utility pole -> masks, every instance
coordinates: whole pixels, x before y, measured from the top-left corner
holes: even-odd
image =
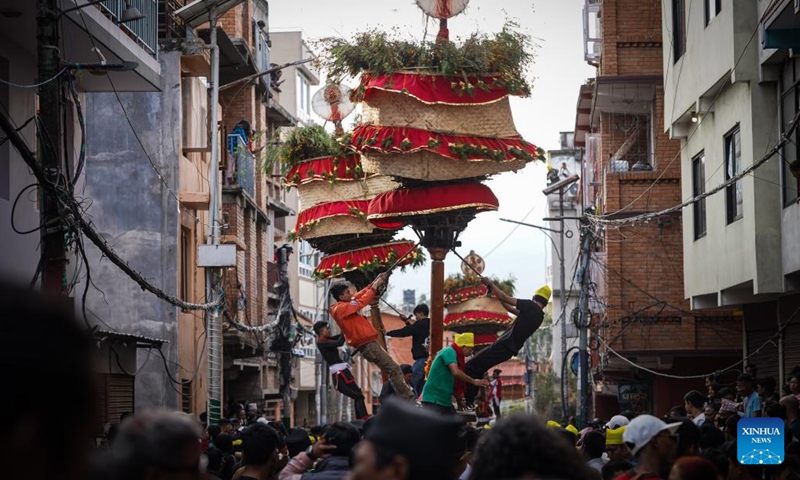
[[[588,347],[588,331],[591,321],[588,305],[590,280],[589,275],[590,259],[593,235],[585,216],[582,222],[581,262],[577,275],[577,279],[582,287],[579,300],[579,315],[577,325],[579,332],[578,409],[577,422],[579,427],[583,427],[588,420],[590,412],[590,395],[588,381],[589,370]]]
[[[41,130],[39,146],[37,150],[41,165],[50,182],[55,184],[61,182],[62,161],[60,148],[62,135],[61,127],[60,79],[50,80],[57,76],[61,68],[60,61],[58,27],[58,17],[60,12],[58,0],[37,0],[37,34],[38,78],[41,85],[38,90],[40,126]],[[67,259],[65,254],[64,231],[57,198],[40,187],[41,211],[40,215],[41,233],[41,263],[43,275],[43,292],[55,296],[66,296],[65,279]]]

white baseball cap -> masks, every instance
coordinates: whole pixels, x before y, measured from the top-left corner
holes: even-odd
[[[616,429],[623,426],[627,426],[630,422],[628,418],[622,415],[615,415],[605,424],[606,428],[612,429]]]
[[[669,433],[675,435],[682,422],[672,423],[668,424],[654,416],[648,415],[640,415],[630,421],[623,435],[623,440],[634,456],[655,437],[663,431],[669,431]]]

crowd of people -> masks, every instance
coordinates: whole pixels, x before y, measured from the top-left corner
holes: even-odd
[[[456,411],[451,400],[469,396],[467,386],[482,387],[501,396],[500,386],[485,374],[526,336],[538,327],[550,292],[542,288],[532,301],[501,297],[505,304],[519,313],[516,322],[492,347],[470,358],[474,340],[471,333],[460,334],[425,367],[428,374],[418,401],[412,401],[414,366],[397,364],[377,345],[371,331],[364,329],[358,308],[369,301],[369,292],[340,291],[336,319],[354,322],[344,331],[344,341],[357,349],[366,346],[370,356],[390,375],[385,388],[394,392],[385,396],[377,415],[308,428],[292,428],[270,419],[269,411],[258,415],[241,405],[230,411],[228,417],[210,425],[207,418],[159,409],[146,409],[124,415],[121,422],[108,430],[106,441],[98,445],[94,433],[98,416],[92,370],[92,335],[79,325],[69,309],[59,308],[27,290],[4,285],[0,290],[0,304],[8,319],[0,324],[0,363],[8,388],[0,398],[0,420],[10,430],[0,438],[0,458],[5,478],[121,480],[196,479],[217,480],[290,480],[305,479],[398,480],[406,479],[457,480],[521,479],[712,480],[800,480],[800,368],[792,369],[781,397],[773,379],[758,377],[754,364],[731,385],[709,376],[706,395],[692,389],[665,418],[625,411],[607,421],[596,419],[580,431],[571,419],[563,424],[528,413],[513,414],[479,428],[477,421]],[[737,425],[742,418],[759,416],[779,418],[785,423],[785,458],[781,465],[743,465],[737,461]],[[342,340],[319,328],[320,340],[339,344]],[[24,340],[32,334],[31,325],[36,325],[36,349]],[[490,394],[491,406],[481,399],[485,411],[491,412],[495,404]],[[342,363],[331,354],[332,364]]]

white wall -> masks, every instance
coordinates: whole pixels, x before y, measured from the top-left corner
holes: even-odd
[[[0,161],[6,161],[2,157],[8,154],[8,177],[0,172],[0,182],[6,182],[9,186],[8,199],[0,197],[0,244],[4,253],[0,256],[0,276],[15,281],[29,284],[38,265],[40,233],[36,232],[26,235],[19,235],[11,229],[11,211],[14,200],[22,189],[35,181],[18,152],[8,142],[0,148]],[[0,36],[0,57],[8,61],[9,81],[19,84],[33,84],[36,79],[36,58],[28,54],[10,38]],[[7,107],[12,121],[17,125],[21,125],[35,114],[35,90],[8,86],[8,96],[0,100],[4,114]],[[37,208],[37,189],[31,188],[23,195],[18,203],[14,216],[14,224],[18,230],[25,231],[36,228],[39,224],[39,212]],[[20,131],[30,148],[35,151],[36,146],[34,122],[32,122]]]

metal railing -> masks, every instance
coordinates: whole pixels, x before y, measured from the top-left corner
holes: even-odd
[[[159,38],[166,39],[181,38],[185,38],[185,28],[182,21],[174,12],[185,6],[187,0],[159,0],[158,3],[159,10],[158,31]]]
[[[107,0],[99,4],[102,8],[103,12],[109,14],[115,22],[119,22],[122,14],[128,7],[134,7],[140,11],[145,17],[140,19],[117,25],[123,30],[127,32],[135,41],[152,55],[156,57],[158,48],[158,34],[159,28],[158,23],[159,11],[158,0]]]
[[[247,141],[241,136],[237,134],[230,134],[228,137],[228,151],[230,164],[224,179],[225,185],[237,185],[242,187],[251,197],[255,198],[255,159],[252,153],[249,151]]]

